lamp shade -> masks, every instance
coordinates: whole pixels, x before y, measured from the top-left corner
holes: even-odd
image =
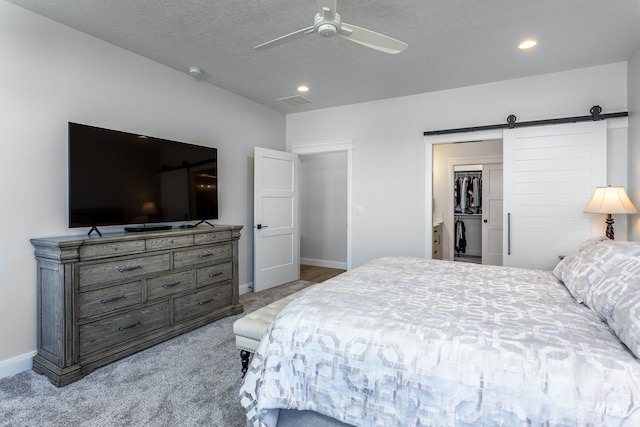
[[[597,187],[591,200],[584,210],[585,213],[623,214],[629,214],[638,213],[637,209],[633,204],[626,193],[624,187],[620,186],[608,186],[606,187]]]

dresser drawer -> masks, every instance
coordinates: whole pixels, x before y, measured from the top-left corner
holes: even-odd
[[[94,352],[108,348],[138,337],[158,329],[170,326],[169,304],[168,300],[164,302],[147,306],[136,310],[80,326],[80,355],[81,357]]]
[[[148,298],[149,300],[166,296],[185,291],[193,288],[193,272],[191,270],[178,273],[176,273],[147,280],[147,286]]]
[[[128,255],[143,252],[145,249],[145,242],[142,240],[136,240],[132,241],[122,241],[104,244],[86,245],[79,247],[79,254],[81,259],[99,258]]]
[[[433,231],[432,235],[433,243],[434,246],[440,244],[442,238],[441,233],[441,225],[439,225],[433,227]]]
[[[218,309],[229,306],[232,302],[232,284],[229,282],[223,282],[213,288],[208,289],[191,294],[176,298],[174,302],[174,319],[177,324],[184,320],[205,315]]]
[[[194,238],[195,244],[201,244],[214,243],[218,242],[231,240],[231,230],[226,231],[222,231],[209,233],[205,233],[195,234]]]
[[[205,267],[197,269],[196,277],[197,287],[202,287],[214,283],[227,280],[231,280],[232,276],[232,265],[231,261],[226,263],[220,264],[212,266]]]
[[[196,264],[208,263],[213,261],[229,259],[231,258],[231,246],[227,244],[223,244],[221,245],[213,246],[190,250],[178,251],[174,253],[174,268],[179,268]]]
[[[443,259],[442,246],[442,223],[433,226],[432,239],[432,259]]]
[[[142,302],[142,281],[135,281],[137,282],[128,283],[88,292],[80,293],[78,297],[79,313],[79,318],[82,319],[97,315],[107,313],[119,309],[143,303]]]
[[[169,249],[188,246],[192,246],[194,240],[192,235],[188,235],[184,236],[166,237],[161,238],[147,239],[145,242],[147,250],[156,250]]]
[[[79,286],[86,286],[118,280],[134,278],[148,274],[168,271],[170,266],[170,257],[169,253],[160,255],[119,260],[87,265],[82,265],[78,267],[79,279]]]

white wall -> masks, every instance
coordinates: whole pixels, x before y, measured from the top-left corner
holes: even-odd
[[[300,255],[302,264],[334,268],[346,269],[347,261],[347,155],[345,151],[300,156]]]
[[[635,206],[640,210],[640,46],[630,58],[628,64],[628,89],[629,117],[628,148],[629,152],[628,169],[628,181],[627,192]],[[629,240],[640,240],[640,215],[629,215],[628,218]]]
[[[282,114],[210,85],[196,80],[187,74],[166,67],[41,17],[4,1],[0,2],[0,156],[2,160],[0,179],[2,237],[0,241],[0,378],[30,366],[30,357],[36,346],[36,266],[29,238],[87,233],[87,229],[67,229],[67,122],[71,121],[209,146],[217,147],[219,163],[220,224],[244,224],[240,245],[240,285],[252,282],[252,167],[253,145],[284,150],[285,118]]]
[[[431,93],[295,114],[287,115],[287,147],[337,140],[353,139],[353,207],[362,207],[364,214],[353,216],[353,267],[357,266],[377,257],[388,255],[425,255],[425,193],[431,198],[431,191],[425,188],[425,147],[423,141],[423,131],[504,123],[509,114],[515,114],[519,121],[585,115],[593,105],[601,105],[605,112],[627,111],[627,63],[623,62],[608,65]]]

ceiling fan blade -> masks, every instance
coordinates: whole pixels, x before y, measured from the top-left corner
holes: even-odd
[[[311,27],[304,28],[289,34],[280,37],[254,47],[255,50],[259,50],[279,45],[285,42],[299,38],[307,34],[314,32],[314,26],[309,26]]]
[[[373,49],[387,53],[394,54],[400,53],[408,47],[408,44],[385,35],[350,24],[342,23],[341,32],[340,30],[339,35],[351,41]]]

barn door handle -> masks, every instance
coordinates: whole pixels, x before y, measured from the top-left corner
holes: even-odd
[[[511,220],[510,213],[508,213],[507,216],[507,237],[508,255],[511,255]]]

